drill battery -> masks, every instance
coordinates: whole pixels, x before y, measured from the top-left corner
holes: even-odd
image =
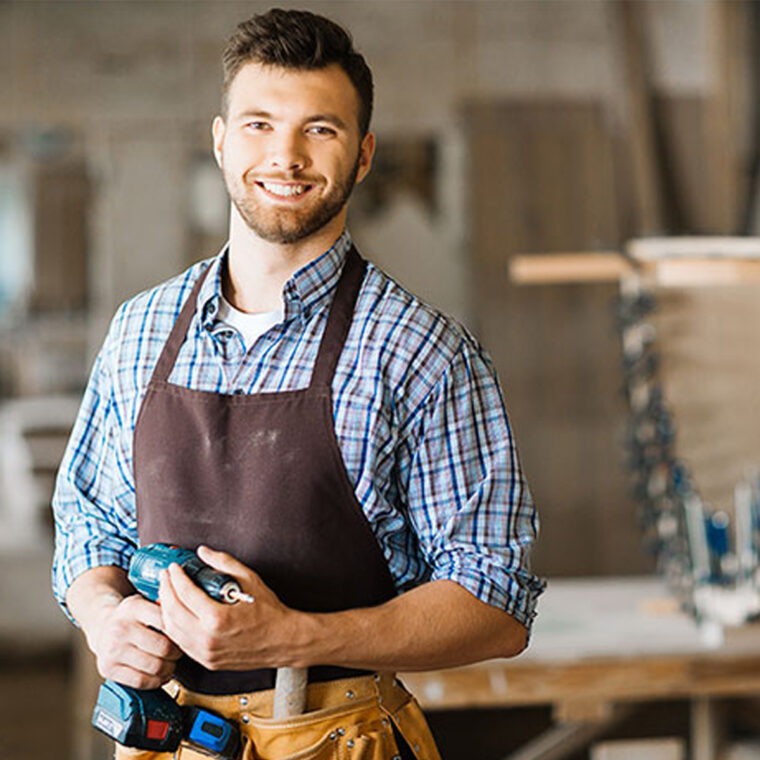
[[[108,680],[101,686],[92,719],[93,726],[123,746],[158,752],[175,752],[182,741],[197,751],[210,756],[234,760],[238,755],[240,748],[240,736],[238,727],[232,722],[210,711],[194,706],[180,706],[162,689],[143,690],[130,687]]]

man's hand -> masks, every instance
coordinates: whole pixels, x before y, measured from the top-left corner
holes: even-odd
[[[160,631],[162,625],[161,612],[157,605],[137,595],[133,595],[124,598],[117,604],[103,611],[99,625],[88,636],[88,641],[97,661],[98,670],[102,676],[132,687],[146,689],[156,688],[169,680],[182,653],[178,647]]]
[[[67,594],[67,603],[73,615],[84,631],[88,645],[96,657],[98,670],[102,676],[135,688],[156,688],[169,679],[182,652],[160,631],[162,626],[161,611],[157,605],[135,594],[127,579],[126,572],[119,568],[104,566],[88,570],[74,581]]]
[[[171,565],[168,571],[163,571],[159,595],[164,632],[189,656],[210,670],[244,670],[293,664],[296,624],[303,614],[286,607],[252,570],[228,554],[200,546],[198,556],[214,569],[232,576],[237,580],[243,591],[254,596],[254,603],[240,602],[230,605],[215,601],[193,582],[177,564]]]

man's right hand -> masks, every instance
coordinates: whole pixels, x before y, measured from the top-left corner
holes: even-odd
[[[111,679],[119,683],[137,688],[156,688],[170,679],[177,661],[183,652],[161,632],[161,608],[136,594],[124,598],[116,605],[106,609],[100,617],[100,624],[92,633],[87,632],[88,644],[96,657],[98,670],[103,677]]]
[[[96,657],[98,671],[104,677],[135,688],[156,688],[169,680],[182,651],[161,632],[162,623],[160,606],[136,594],[129,583],[123,570],[113,567],[98,567],[85,572],[72,583],[67,595],[67,604],[72,614],[84,631],[89,647]]]

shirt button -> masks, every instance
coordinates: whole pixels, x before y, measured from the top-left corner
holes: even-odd
[[[234,395],[242,395],[246,392],[242,389],[238,388],[239,389],[235,389],[233,392]]]

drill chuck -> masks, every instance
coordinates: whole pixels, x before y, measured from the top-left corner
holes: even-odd
[[[233,579],[233,581],[224,583],[220,590],[220,594],[224,602],[232,604],[241,601],[251,603],[254,601],[254,597],[242,591],[238,583]]]

